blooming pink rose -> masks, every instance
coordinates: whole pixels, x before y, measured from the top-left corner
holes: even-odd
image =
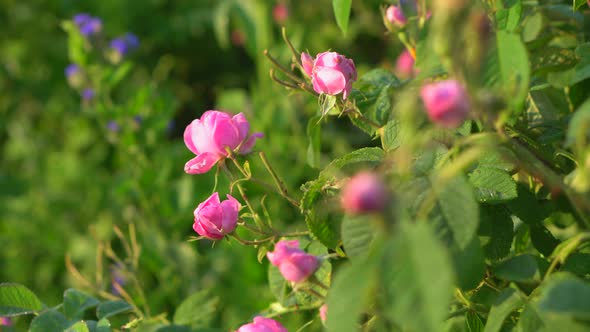
[[[401,8],[397,6],[392,5],[387,8],[386,13],[386,17],[388,21],[394,25],[401,27],[405,26],[407,24],[407,20]]]
[[[447,80],[429,84],[422,87],[421,92],[422,99],[430,119],[434,122],[448,128],[454,128],[463,123],[466,119],[470,110],[467,94],[461,83],[455,80]]]
[[[327,314],[328,308],[327,304],[323,304],[319,309],[319,313],[322,323],[325,323],[327,319]]]
[[[215,240],[221,239],[227,234],[232,232],[236,227],[238,216],[238,212],[241,207],[240,203],[230,195],[226,195],[228,199],[222,202],[221,203],[217,192],[210,196],[207,200],[198,205],[198,206],[194,212],[194,220],[193,229],[200,235]]]
[[[396,64],[395,71],[399,78],[408,78],[414,76],[415,72],[415,67],[414,69],[415,62],[414,58],[408,50],[404,50],[397,59]]]
[[[208,171],[220,160],[227,157],[226,146],[233,150],[238,149],[237,153],[246,154],[251,151],[256,139],[262,137],[263,133],[255,133],[248,138],[250,126],[243,113],[240,113],[232,117],[230,114],[218,111],[212,110],[204,113],[200,119],[196,119],[187,126],[184,133],[184,140],[185,144],[189,150],[196,154],[196,157],[188,161],[185,165],[185,172],[189,174],[201,174]]]
[[[384,209],[388,201],[388,194],[382,180],[375,174],[368,172],[360,172],[351,178],[346,184],[342,190],[341,195],[341,205],[344,211],[349,214],[360,214],[374,212],[378,212]]]
[[[353,61],[335,52],[324,52],[317,55],[312,65],[311,62],[311,56],[306,53],[302,53],[301,57],[303,68],[306,74],[311,76],[313,87],[316,92],[321,94],[336,95],[342,93],[345,100],[352,90],[352,84],[357,78],[357,72]]]
[[[299,248],[299,240],[283,240],[276,243],[274,252],[268,252],[267,257],[273,266],[277,266],[285,279],[297,283],[303,281],[316,271],[319,265],[319,261],[317,257],[306,253],[306,252]]]
[[[288,332],[286,328],[276,321],[272,319],[267,318],[260,316],[258,316],[253,318],[253,323],[246,324],[241,326],[236,332]]]

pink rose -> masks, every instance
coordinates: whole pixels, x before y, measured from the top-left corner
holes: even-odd
[[[341,205],[344,211],[349,214],[359,214],[382,211],[385,208],[388,201],[388,194],[382,180],[375,174],[368,172],[360,172],[351,178],[342,189],[341,196]]]
[[[12,322],[10,318],[8,317],[0,317],[0,326],[12,326]],[[1,327],[0,330],[2,330]]]
[[[403,27],[407,24],[407,20],[401,8],[397,6],[392,5],[387,8],[386,13],[386,17],[387,19],[390,23],[399,27]]]
[[[422,87],[421,92],[422,99],[429,117],[434,122],[445,127],[452,128],[457,127],[465,121],[470,110],[467,94],[461,83],[455,80],[447,80],[429,84]]]
[[[221,203],[217,192],[210,196],[207,200],[198,205],[198,206],[194,212],[194,220],[193,229],[200,235],[213,240],[217,240],[221,239],[227,234],[233,232],[236,226],[238,217],[238,212],[241,207],[240,203],[230,195],[226,195],[228,199],[222,202]]]
[[[415,76],[415,67],[414,69],[415,62],[414,58],[408,50],[404,50],[397,59],[396,64],[395,71],[399,78],[409,78]]]
[[[286,280],[298,283],[303,281],[316,271],[319,265],[319,261],[317,257],[306,253],[306,252],[299,248],[299,240],[283,240],[276,243],[274,252],[268,252],[267,257],[271,263],[273,265],[278,267],[281,273]]]
[[[306,74],[311,77],[314,90],[320,94],[337,95],[342,93],[345,100],[352,90],[352,84],[357,78],[356,68],[353,61],[335,52],[324,52],[317,55],[313,63],[310,55],[306,53],[302,53],[301,58],[303,68]]]
[[[321,321],[325,324],[325,323],[327,319],[327,314],[328,308],[327,304],[323,304],[319,309],[319,313]]]
[[[276,321],[271,319],[259,316],[253,318],[253,323],[246,324],[241,326],[236,332],[288,332],[286,328]]]
[[[196,154],[196,157],[188,161],[185,165],[185,172],[189,174],[201,174],[208,171],[220,160],[228,156],[226,149],[227,147],[241,154],[246,154],[250,152],[257,138],[263,137],[263,133],[255,133],[248,137],[250,126],[243,113],[240,113],[232,117],[230,114],[213,110],[204,113],[200,119],[196,119],[186,127],[184,134],[184,140],[185,144],[189,150]]]

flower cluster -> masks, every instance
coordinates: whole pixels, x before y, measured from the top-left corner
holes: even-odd
[[[77,26],[81,34],[88,37],[99,34],[102,30],[103,24],[102,26],[102,21],[100,18],[92,16],[86,13],[79,13],[74,16],[73,19],[74,24]]]

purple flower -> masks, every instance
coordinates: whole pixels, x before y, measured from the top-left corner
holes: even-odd
[[[84,100],[89,101],[93,99],[95,95],[95,91],[94,90],[90,88],[87,88],[82,91],[81,95]]]
[[[86,13],[81,13],[74,16],[73,19],[74,23],[78,26],[81,34],[87,37],[93,35],[100,33],[102,30],[102,21],[100,18],[91,16]]]
[[[135,115],[133,118],[134,122],[139,125],[143,122],[143,117],[140,115]]]
[[[69,64],[65,69],[65,76],[68,78],[72,77],[72,76],[77,74],[80,72],[80,68],[78,65],[74,64]]]
[[[124,56],[130,51],[137,48],[139,45],[139,40],[137,36],[131,33],[128,33],[123,36],[115,38],[111,41],[110,46],[120,57]]]
[[[111,289],[113,294],[116,295],[120,295],[118,290],[116,286],[114,285],[121,287],[125,285],[127,281],[127,279],[123,273],[121,264],[115,264],[117,265],[112,265],[110,269],[111,271]]]
[[[112,120],[107,123],[107,129],[111,131],[112,132],[118,132],[120,128],[117,122],[113,120]]]

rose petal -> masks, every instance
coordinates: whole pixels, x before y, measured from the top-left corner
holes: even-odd
[[[316,67],[316,72],[312,80],[313,86],[315,91],[319,93],[324,93],[330,95],[336,95],[342,92],[346,86],[346,79],[343,73],[337,70],[331,68],[323,67]]]
[[[258,133],[253,134],[244,142],[242,144],[239,151],[240,154],[246,154],[251,152],[256,141],[256,139],[264,137],[263,133]]]
[[[188,161],[185,165],[184,169],[186,173],[191,174],[201,174],[205,173],[211,169],[217,162],[220,158],[216,155],[211,153],[201,153],[194,158]]]
[[[196,147],[193,142],[192,138],[193,128],[193,124],[195,123],[199,123],[199,119],[196,119],[187,126],[184,132],[184,142],[188,149],[196,155],[200,154],[199,153],[198,149]]]

